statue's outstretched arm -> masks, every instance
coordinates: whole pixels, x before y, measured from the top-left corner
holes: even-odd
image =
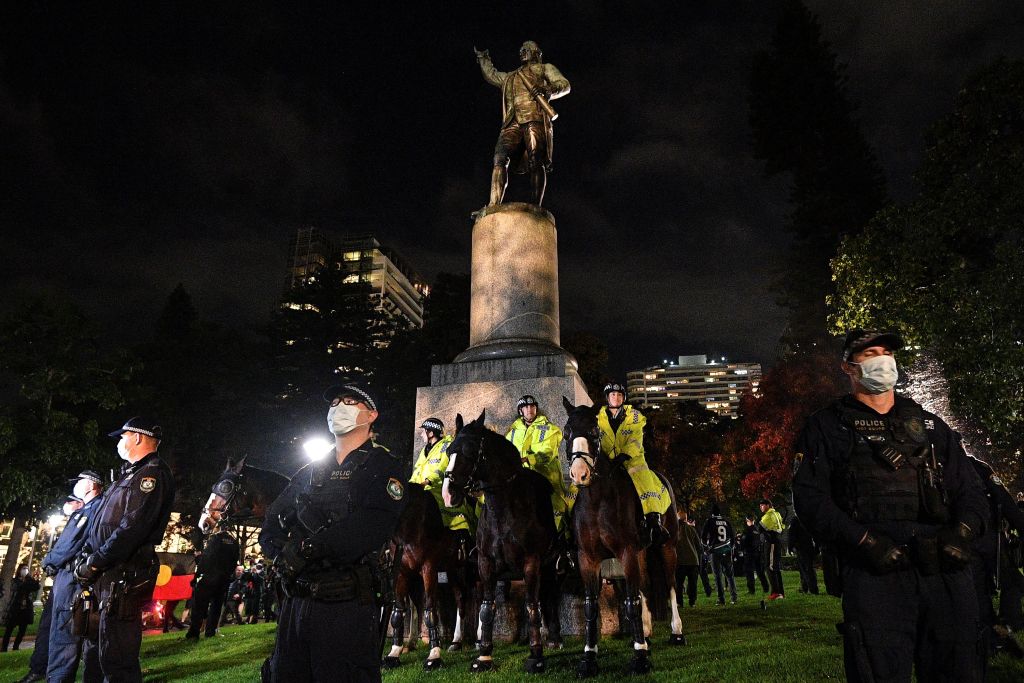
[[[473,48],[484,79],[489,83],[500,89],[508,76],[508,73],[498,71],[494,66],[491,60],[488,50],[479,51]]]

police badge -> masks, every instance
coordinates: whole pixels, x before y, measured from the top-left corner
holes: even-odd
[[[389,495],[393,500],[397,501],[401,500],[404,494],[403,486],[399,480],[395,478],[390,478],[386,488]]]

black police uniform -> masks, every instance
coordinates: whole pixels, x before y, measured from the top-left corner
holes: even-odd
[[[44,668],[48,681],[72,681],[76,676],[82,638],[73,634],[71,612],[78,585],[73,574],[74,564],[85,544],[90,521],[101,505],[102,497],[97,496],[86,503],[69,517],[63,531],[43,561],[44,569],[54,577],[51,595],[53,612],[48,644],[49,652]]]
[[[142,681],[139,654],[142,633],[141,614],[144,603],[150,600],[159,568],[154,546],[162,541],[170,516],[175,490],[172,473],[164,461],[154,451],[132,464],[124,466],[119,477],[107,490],[89,528],[85,550],[90,553],[89,564],[102,571],[95,586],[100,612],[98,642],[85,641],[85,683],[102,680],[115,681]]]
[[[338,464],[335,457],[303,467],[268,510],[259,539],[264,553],[274,559],[287,593],[279,614],[276,645],[270,666],[272,681],[298,683],[309,681],[380,681],[380,640],[379,626],[382,605],[376,603],[370,568],[392,533],[405,504],[403,464],[383,448],[368,440]],[[279,520],[294,520],[282,525]]]
[[[762,538],[755,525],[746,526],[742,534],[740,543],[744,556],[744,573],[746,577],[749,594],[754,595],[756,591],[755,576],[760,582],[763,593],[769,593],[769,585],[761,561],[761,548]]]
[[[978,613],[969,569],[939,559],[942,552],[935,535],[962,522],[978,533],[982,528],[986,505],[980,482],[954,433],[943,421],[906,397],[896,396],[894,409],[883,416],[849,395],[811,416],[797,442],[797,467],[793,484],[796,512],[818,540],[834,546],[842,560],[844,657],[847,678],[851,681],[910,681],[912,664],[920,681],[980,681],[977,665]],[[867,531],[884,535],[907,548],[912,564],[884,572],[873,567],[859,544]],[[933,451],[937,467],[927,465]]]

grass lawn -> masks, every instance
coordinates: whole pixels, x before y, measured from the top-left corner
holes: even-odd
[[[667,625],[656,624],[652,661],[656,668],[647,681],[748,682],[843,680],[841,642],[834,625],[840,618],[839,600],[825,596],[807,596],[791,591],[786,600],[771,604],[762,612],[758,599],[741,593],[739,605],[719,607],[701,595],[697,607],[681,610],[688,644],[680,648],[666,645]],[[220,637],[192,643],[184,641],[182,632],[145,636],[142,651],[143,670],[146,681],[177,681],[223,683],[259,681],[259,667],[272,648],[275,624],[225,627]],[[502,683],[523,680],[522,663],[528,651],[524,646],[499,645],[496,650],[497,673],[471,676],[467,671],[474,652],[445,653],[447,667],[428,676],[432,681],[489,681]],[[622,677],[631,654],[627,640],[608,639],[601,642],[599,681],[619,681]],[[548,672],[539,679],[564,680],[575,677],[575,665],[583,647],[579,638],[569,638],[564,650],[548,653]],[[428,650],[423,646],[402,657],[404,667],[383,673],[385,683],[419,682],[427,678],[420,665]],[[1024,680],[1024,662],[1000,655],[994,660],[988,681],[1007,682]],[[17,680],[27,669],[28,651],[0,654],[0,681]],[[796,576],[787,574],[787,585],[796,586]]]

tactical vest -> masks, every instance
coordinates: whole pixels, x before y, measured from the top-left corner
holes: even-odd
[[[895,522],[943,523],[948,520],[948,509],[941,481],[942,463],[937,460],[921,406],[909,399],[897,397],[894,409],[888,414],[881,416],[847,406],[841,401],[834,404],[839,419],[851,432],[853,444],[845,464],[845,492],[839,498],[841,507],[854,519],[862,523]]]

